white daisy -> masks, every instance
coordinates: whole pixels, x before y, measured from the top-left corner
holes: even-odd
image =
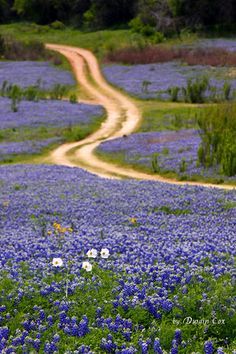
[[[90,258],[96,258],[98,253],[96,249],[91,249],[87,252],[87,256]]]
[[[103,248],[100,253],[101,257],[104,258],[108,258],[109,256],[109,250],[107,248]]]
[[[86,270],[88,272],[90,272],[92,269],[92,264],[86,261],[82,263],[82,268]]]
[[[63,264],[63,260],[60,258],[53,258],[52,265],[53,263],[53,266],[57,267],[61,267]]]

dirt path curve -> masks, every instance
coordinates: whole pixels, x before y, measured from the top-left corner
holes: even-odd
[[[98,145],[103,141],[120,137],[130,134],[135,131],[141,121],[142,117],[140,112],[134,103],[130,99],[108,84],[102,76],[97,60],[93,54],[89,51],[84,49],[63,45],[47,44],[46,47],[59,52],[67,58],[71,65],[78,82],[89,95],[93,97],[94,101],[104,107],[107,113],[107,118],[98,131],[86,138],[78,142],[64,144],[52,152],[50,157],[50,161],[56,164],[74,167],[80,167],[101,177],[110,178],[133,178],[137,179],[158,181],[178,185],[187,185],[213,187],[225,189],[235,189],[235,187],[228,185],[216,185],[197,182],[182,182],[175,180],[165,178],[158,175],[152,175],[103,161],[96,156],[94,152]]]

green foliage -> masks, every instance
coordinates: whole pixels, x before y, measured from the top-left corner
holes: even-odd
[[[229,100],[230,98],[231,88],[231,84],[229,82],[225,82],[223,86],[224,98],[225,100]]]
[[[71,102],[73,104],[78,102],[78,98],[76,94],[74,93],[72,93],[69,97],[70,104]]]
[[[151,160],[152,168],[153,172],[155,173],[159,173],[160,171],[160,167],[158,159],[159,154],[158,153],[154,153],[152,156],[152,162]]]
[[[12,85],[9,94],[9,98],[11,98],[11,109],[13,112],[17,112],[18,110],[18,106],[22,98],[22,92],[20,88],[16,85]]]
[[[188,209],[182,209],[176,208],[174,209],[167,205],[164,205],[164,206],[156,208],[153,209],[154,212],[163,212],[169,215],[184,215],[189,214],[192,212]]]
[[[61,30],[65,29],[65,26],[63,22],[59,21],[55,21],[51,23],[50,26],[52,29],[57,30]]]
[[[209,79],[205,76],[203,77],[194,79],[188,79],[186,88],[182,88],[182,92],[184,97],[184,101],[186,102],[195,103],[203,103],[205,100],[204,94],[209,87]]]
[[[153,82],[151,82],[147,80],[143,80],[142,85],[142,92],[147,93],[148,93],[148,88],[151,84]]]
[[[180,173],[182,173],[186,172],[187,164],[186,160],[183,158],[182,159],[180,163],[179,170]]]
[[[201,140],[201,144],[198,151],[198,158],[200,163],[207,167],[219,164],[221,167],[223,173],[228,176],[232,176],[236,174],[236,104],[227,104],[222,104],[216,107],[212,106],[203,114],[199,114],[198,122],[200,130]]]
[[[180,90],[180,88],[176,86],[174,87],[172,87],[168,89],[168,93],[169,93],[171,97],[171,101],[173,102],[177,102],[178,100],[178,94]]]
[[[156,30],[157,29],[149,24],[144,24],[140,16],[137,16],[129,22],[129,28],[130,26],[132,32],[140,34],[143,36],[148,38],[149,42],[153,44],[162,43],[165,39],[164,34]]]
[[[29,86],[23,90],[20,86],[8,84],[8,82],[4,81],[0,90],[0,96],[12,98],[12,103],[13,111],[16,111],[17,104],[23,99],[30,101],[37,101],[40,99],[46,99],[48,95],[50,99],[62,100],[64,98],[68,95],[70,87],[66,85],[59,84],[55,84],[53,88],[48,92],[44,91],[40,86],[40,81],[35,85]],[[70,102],[75,103],[77,102],[77,97],[75,94],[71,94],[70,98]]]
[[[49,95],[51,100],[52,99],[60,100],[68,94],[68,86],[61,84],[55,84]]]

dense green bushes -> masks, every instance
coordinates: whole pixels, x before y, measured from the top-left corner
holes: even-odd
[[[219,164],[223,173],[228,176],[232,176],[236,174],[236,104],[227,103],[216,106],[211,106],[198,117],[198,123],[200,128],[201,144],[198,151],[198,158],[200,163],[207,167],[213,166]]]

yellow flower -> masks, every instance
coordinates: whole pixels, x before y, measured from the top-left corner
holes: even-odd
[[[58,232],[61,228],[61,225],[58,223],[54,222],[53,225],[53,226]]]
[[[137,223],[137,219],[133,217],[130,219],[130,221],[132,224],[136,224]]]
[[[47,233],[49,235],[53,234],[51,233],[53,232],[49,230]]]
[[[62,226],[59,230],[60,233],[65,233],[67,230],[67,228],[62,228]]]

